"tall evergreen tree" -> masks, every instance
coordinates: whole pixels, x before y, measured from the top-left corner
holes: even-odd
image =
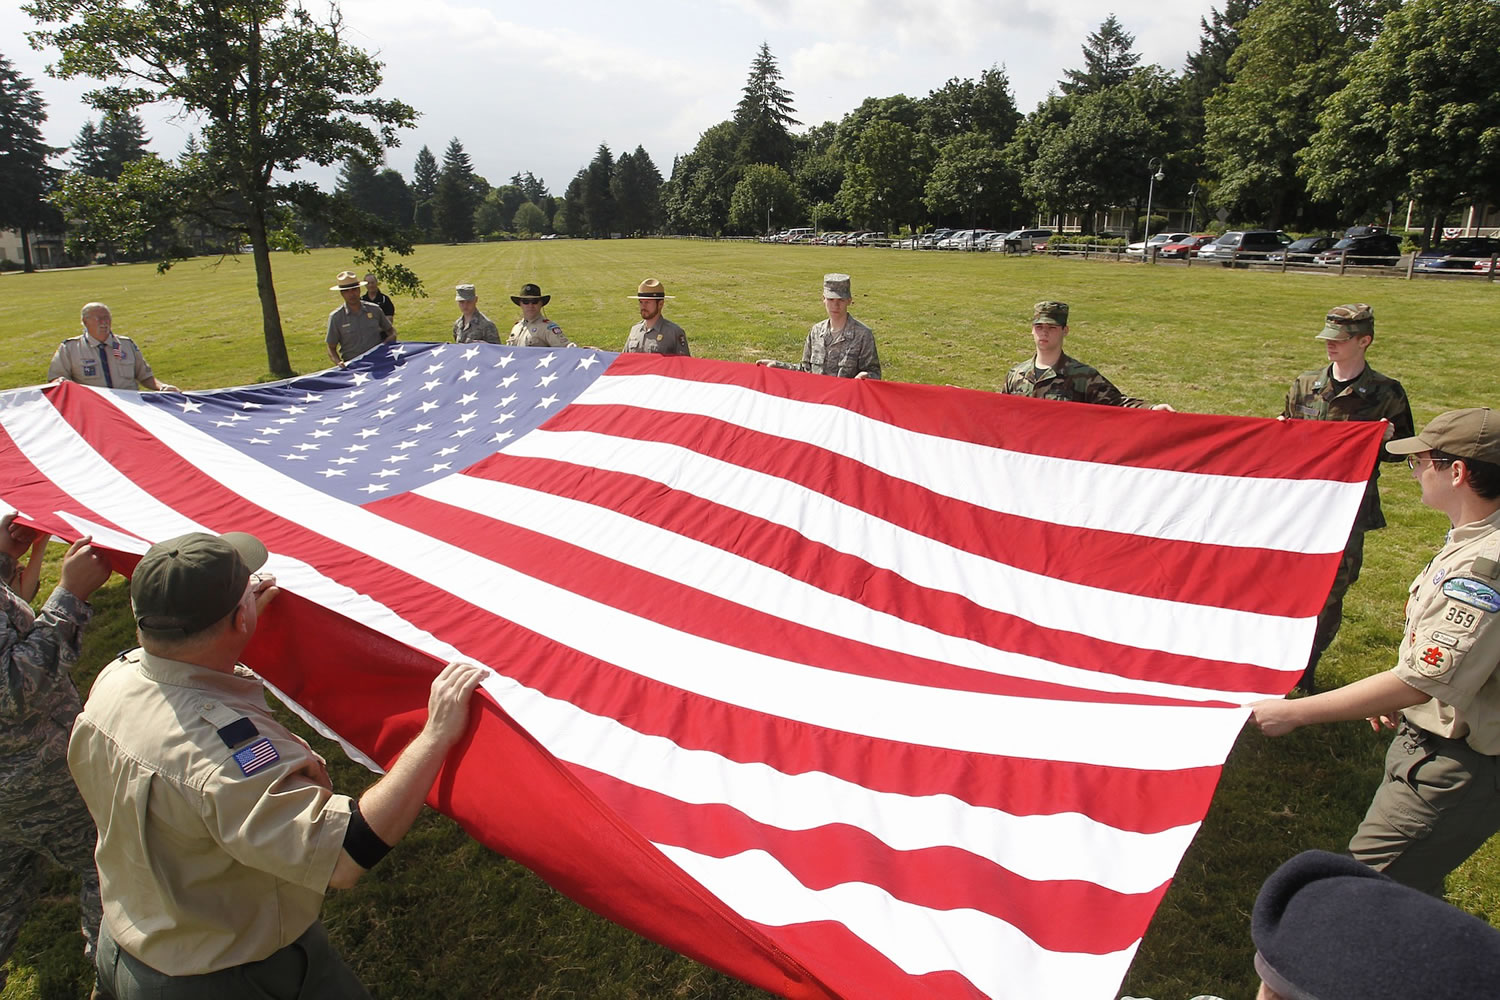
[[[454,136],[446,149],[434,196],[434,221],[440,237],[450,242],[466,242],[473,239],[474,231],[473,214],[481,198],[476,191],[476,176],[469,157],[459,139]]]
[[[580,205],[586,224],[587,231],[594,236],[607,238],[614,230],[617,220],[616,204],[611,189],[615,168],[614,156],[606,143],[600,143],[593,160],[583,171],[582,201]]]
[[[144,156],[148,149],[143,120],[133,112],[120,113],[111,111],[104,114],[96,128],[92,120],[85,122],[73,144],[73,168],[89,176],[117,180],[126,164]]]
[[[41,125],[46,119],[45,103],[30,79],[17,73],[8,59],[0,55],[0,227],[17,229],[21,237],[24,270],[34,271],[29,236],[38,226],[53,225],[60,221],[55,211],[44,199],[60,173],[48,164],[49,158],[63,151],[42,143]]]
[[[789,168],[795,148],[788,126],[799,124],[794,116],[793,95],[781,85],[782,75],[768,45],[763,42],[754,60],[733,119],[739,138],[737,153],[738,164],[764,163]]]
[[[1135,37],[1125,31],[1112,12],[1101,24],[1098,30],[1089,34],[1086,44],[1082,48],[1086,66],[1082,70],[1068,69],[1059,85],[1065,95],[1087,95],[1126,82],[1139,62],[1141,56],[1133,51]]]
[[[435,227],[434,214],[434,203],[440,172],[437,160],[428,146],[424,145],[416,156],[411,191],[414,202],[414,210],[413,221],[417,228],[430,237]]]
[[[633,153],[623,153],[617,161],[611,187],[619,219],[619,227],[623,232],[641,234],[656,233],[660,228],[660,190],[663,179],[644,147],[638,145]]]

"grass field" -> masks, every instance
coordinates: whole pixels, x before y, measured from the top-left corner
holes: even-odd
[[[1201,412],[1274,415],[1293,376],[1324,362],[1315,333],[1328,306],[1353,300],[1373,303],[1379,329],[1369,360],[1407,386],[1419,427],[1440,410],[1500,403],[1499,285],[1230,271],[1216,268],[837,248],[652,241],[557,241],[423,248],[407,262],[426,280],[430,297],[397,299],[400,338],[448,340],[457,282],[476,283],[482,308],[504,331],[515,318],[508,296],[532,280],[554,297],[547,312],[579,343],[617,350],[636,316],[630,295],[645,276],[659,277],[673,296],[666,313],[688,331],[695,354],[726,359],[797,358],[809,323],[821,318],[820,279],[824,271],[846,271],[855,278],[852,314],[875,329],[887,379],[992,388],[1029,352],[1030,304],[1044,297],[1072,303],[1069,353],[1099,367],[1127,393]],[[355,889],[331,895],[323,914],[333,936],[377,998],[462,997],[730,1000],[764,995],[637,938],[575,906],[519,867],[474,844],[452,822],[429,812],[397,850]],[[1227,764],[1215,802],[1144,942],[1122,992],[1164,1000],[1184,1000],[1202,993],[1249,1000],[1256,987],[1248,935],[1249,912],[1261,880],[1281,861],[1305,847],[1341,850],[1366,809],[1388,738],[1352,724],[1303,730],[1275,742],[1246,731]],[[55,344],[78,331],[77,308],[92,299],[111,305],[117,331],[135,337],[161,378],[190,390],[267,378],[252,266],[242,258],[180,264],[164,276],[143,265],[0,277],[0,388],[40,383]],[[1447,521],[1421,505],[1405,469],[1388,465],[1381,486],[1389,527],[1367,538],[1365,572],[1345,603],[1345,625],[1319,670],[1321,684],[1343,683],[1389,667],[1398,644],[1405,585],[1440,544]],[[91,976],[81,959],[68,877],[59,872],[22,935],[3,1000],[84,996]],[[338,296],[326,289],[350,260],[339,250],[273,257],[292,366],[303,373],[326,366],[322,335]],[[134,642],[119,578],[96,597],[97,615],[76,680],[84,691],[103,662]],[[1448,880],[1451,902],[1500,925],[1500,843],[1498,837]],[[352,793],[371,779],[361,768],[339,759],[335,786]]]

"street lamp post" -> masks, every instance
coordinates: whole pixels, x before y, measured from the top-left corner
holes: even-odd
[[[1148,200],[1144,228],[1144,240],[1149,241],[1150,231],[1151,211],[1154,193],[1154,183],[1164,179],[1164,173],[1161,169],[1162,163],[1160,157],[1152,157],[1148,164],[1148,170],[1150,174],[1148,189]]]
[[[1189,231],[1195,230],[1196,210],[1196,184],[1195,182],[1188,192],[1190,201],[1190,222]]]
[[[768,202],[767,211],[767,223],[766,227],[767,235],[772,235],[771,230],[771,225],[772,207]]]

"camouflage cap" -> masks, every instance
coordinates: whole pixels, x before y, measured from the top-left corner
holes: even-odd
[[[460,284],[455,287],[455,301],[477,301],[477,292],[474,284]]]
[[[1429,451],[1441,451],[1456,456],[1500,465],[1500,422],[1489,407],[1476,407],[1445,412],[1434,418],[1415,437],[1390,441],[1385,449],[1392,454],[1405,455]]]
[[[1064,327],[1068,325],[1069,307],[1067,303],[1049,300],[1038,302],[1034,305],[1034,314],[1032,318],[1032,324],[1052,324]]]
[[[1356,303],[1337,306],[1329,310],[1325,318],[1325,327],[1314,339],[1341,341],[1360,335],[1374,336],[1374,319],[1372,306],[1362,303]]]
[[[850,275],[838,273],[830,273],[824,275],[823,284],[823,299],[852,299]]]

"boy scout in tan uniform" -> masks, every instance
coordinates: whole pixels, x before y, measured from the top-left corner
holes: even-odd
[[[366,283],[351,271],[343,271],[336,277],[336,284],[328,290],[341,292],[344,303],[330,313],[325,341],[330,359],[337,367],[344,368],[347,362],[384,342],[395,342],[396,332],[391,321],[379,305],[365,302],[360,296]]]
[[[1323,330],[1315,337],[1324,343],[1330,362],[1327,367],[1302,373],[1289,388],[1281,418],[1329,421],[1388,421],[1387,438],[1413,436],[1414,424],[1409,402],[1400,382],[1376,371],[1365,362],[1365,354],[1374,337],[1373,309],[1365,303],[1336,306],[1327,313]],[[1315,669],[1323,652],[1331,644],[1341,626],[1343,598],[1362,570],[1364,533],[1386,527],[1378,491],[1380,464],[1376,462],[1327,600],[1319,615],[1310,657],[1298,686],[1311,694],[1315,689]],[[1380,461],[1397,462],[1401,458],[1382,449]]]
[[[1406,607],[1406,621],[1395,667],[1339,689],[1301,699],[1261,701],[1252,706],[1253,718],[1267,735],[1280,735],[1307,723],[1366,718],[1399,729],[1387,755],[1385,777],[1349,847],[1354,857],[1415,889],[1441,895],[1444,878],[1500,829],[1500,418],[1489,407],[1446,412],[1429,423],[1418,436],[1391,441],[1386,450],[1407,458],[1426,504],[1447,514],[1453,526],[1442,549],[1412,582]]]
[[[112,314],[106,305],[91,301],[82,308],[80,316],[85,332],[60,343],[50,362],[47,374],[48,381],[66,380],[103,388],[176,392],[177,387],[158,382],[139,348],[130,338],[117,335],[112,330]]]
[[[192,533],[154,545],[140,561],[130,585],[141,648],[121,656],[100,673],[68,742],[68,766],[99,831],[96,857],[102,888],[104,918],[96,964],[101,985],[119,1000],[139,997],[232,999],[272,996],[367,998],[367,993],[329,942],[318,917],[326,888],[350,886],[407,832],[451,747],[467,726],[469,696],[483,673],[471,664],[449,664],[433,682],[426,725],[380,780],[356,800],[332,792],[324,761],[269,713],[260,679],[236,662],[276,590],[272,579],[253,576],[268,554],[253,536],[233,533],[220,537]]]
[[[522,318],[512,326],[508,340],[509,346],[532,347],[575,347],[579,346],[567,339],[560,326],[543,315],[541,310],[550,300],[550,295],[543,295],[538,285],[529,283],[523,286],[519,295],[511,296],[511,301],[522,308]]]
[[[629,332],[624,349],[624,353],[648,353],[690,356],[687,338],[681,327],[662,316],[664,300],[675,296],[666,295],[660,280],[648,278],[639,284],[637,295],[627,297],[638,300],[641,321],[633,326]]]

